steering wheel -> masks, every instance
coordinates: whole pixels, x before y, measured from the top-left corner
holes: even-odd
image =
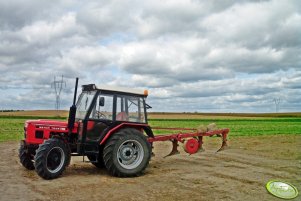
[[[96,115],[98,119],[106,119],[107,118],[105,114],[99,111],[96,111]]]

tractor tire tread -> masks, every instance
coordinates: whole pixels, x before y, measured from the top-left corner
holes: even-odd
[[[35,169],[38,175],[43,178],[47,180],[56,178],[61,175],[65,168],[70,162],[71,155],[70,150],[66,144],[59,139],[55,138],[51,138],[47,140],[42,144],[40,144],[38,149],[36,150],[36,154],[34,158],[35,162]],[[53,173],[53,174],[47,171],[46,164],[46,158],[48,154],[49,149],[56,146],[60,146],[59,147],[63,148],[63,149],[65,153],[65,161],[63,167],[57,173]]]
[[[25,145],[21,145],[19,149],[19,158],[21,163],[26,169],[30,170],[34,170],[35,168],[34,164],[32,160],[33,158],[30,153],[27,153],[27,151],[24,146]]]
[[[151,155],[151,147],[149,143],[147,142],[146,138],[141,132],[136,129],[132,128],[127,128],[119,130],[115,133],[109,138],[107,143],[104,148],[103,155],[105,165],[110,174],[114,176],[121,177],[134,177],[139,176],[141,175],[148,165]],[[148,151],[147,150],[146,162],[144,162],[143,166],[139,167],[140,170],[134,173],[128,173],[123,171],[114,164],[114,160],[113,159],[114,155],[115,147],[118,141],[123,139],[125,137],[132,135],[137,136],[143,141],[144,141],[147,147]]]

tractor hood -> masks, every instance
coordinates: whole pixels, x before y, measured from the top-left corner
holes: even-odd
[[[25,142],[28,144],[41,144],[47,139],[51,138],[52,135],[59,134],[59,135],[64,134],[68,134],[69,132],[68,125],[67,121],[49,120],[42,119],[40,120],[27,120],[25,123],[24,128]],[[72,133],[77,133],[78,127],[78,123],[75,123],[74,127],[71,132]]]
[[[44,129],[55,130],[65,132],[69,131],[68,130],[68,122],[66,121],[52,120],[46,119],[48,120],[42,119],[38,120],[27,120],[25,123],[25,128],[26,128],[30,125],[40,129]],[[78,126],[77,122],[76,124],[75,122],[73,130],[76,130]]]

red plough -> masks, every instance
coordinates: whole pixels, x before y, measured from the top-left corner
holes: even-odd
[[[222,144],[220,148],[216,151],[218,152],[223,150],[228,146],[227,141],[227,137],[229,132],[228,128],[221,129],[208,131],[206,132],[200,132],[199,133],[197,129],[185,128],[166,128],[154,127],[151,129],[156,130],[170,130],[187,131],[184,133],[180,132],[176,134],[164,135],[156,135],[156,136],[152,138],[148,138],[148,141],[152,143],[152,142],[161,141],[168,141],[168,140],[172,142],[172,151],[167,155],[165,157],[177,154],[179,154],[179,152],[177,148],[179,146],[178,143],[179,142],[183,143],[185,152],[192,154],[196,153],[199,151],[204,151],[203,146],[202,148],[203,142],[203,136],[207,136],[211,137],[215,135],[221,137],[222,139]]]

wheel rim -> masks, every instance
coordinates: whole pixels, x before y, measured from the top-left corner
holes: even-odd
[[[128,169],[133,169],[139,166],[141,163],[143,159],[144,155],[144,151],[142,145],[138,141],[134,140],[127,140],[120,145],[117,152],[117,159],[119,163],[123,168]]]
[[[65,155],[63,149],[59,147],[53,147],[48,153],[46,159],[46,164],[47,170],[51,173],[56,173],[60,171],[64,164],[65,159]]]

